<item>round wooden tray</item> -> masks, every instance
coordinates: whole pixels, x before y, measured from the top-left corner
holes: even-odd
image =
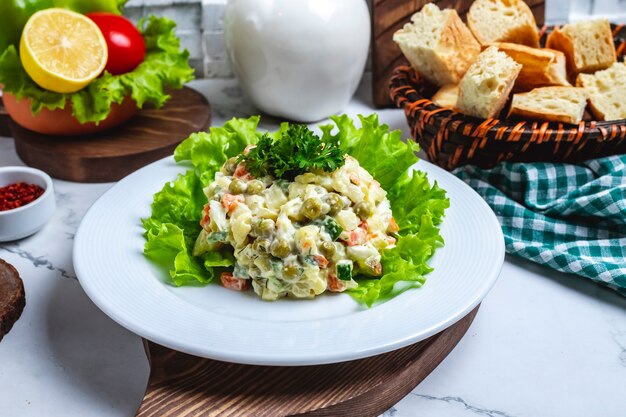
[[[172,90],[170,99],[161,109],[145,109],[123,124],[99,134],[74,137],[50,136],[30,131],[9,120],[10,129],[14,138],[17,154],[25,164],[43,170],[54,178],[79,182],[109,182],[118,180],[149,163],[170,155],[178,144],[192,133],[207,129],[210,123],[211,115],[209,104],[202,94],[186,87],[181,90]],[[0,132],[7,130],[0,127]]]
[[[201,358],[177,352],[148,341],[143,341],[151,367],[147,390],[136,416],[144,417],[255,416],[279,417],[288,416],[327,416],[358,417],[377,416],[395,404],[431,373],[456,345],[466,332],[475,317],[478,307],[449,328],[423,341],[399,350],[368,358],[335,364],[301,367],[277,367],[242,365]]]

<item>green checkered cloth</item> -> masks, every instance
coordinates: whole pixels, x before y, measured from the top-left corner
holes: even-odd
[[[481,169],[471,165],[458,168],[453,172],[480,194],[493,209],[502,226],[507,252],[560,271],[577,274],[609,287],[626,296],[626,154],[587,161],[576,165],[561,163],[502,163],[491,169]]]

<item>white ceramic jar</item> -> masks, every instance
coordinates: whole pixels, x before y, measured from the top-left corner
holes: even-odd
[[[297,121],[310,122],[317,121],[342,111],[352,98],[363,73],[368,54],[371,28],[369,10],[365,0],[229,0],[226,7],[225,24],[226,43],[233,69],[244,92],[256,107],[268,114]]]

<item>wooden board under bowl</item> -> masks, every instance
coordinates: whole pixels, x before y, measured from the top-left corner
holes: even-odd
[[[474,0],[439,0],[435,1],[419,0],[373,0],[372,15],[372,64],[373,102],[378,107],[389,107],[393,105],[389,96],[389,84],[393,71],[396,67],[407,63],[399,48],[392,40],[393,33],[410,21],[410,17],[428,3],[435,3],[440,9],[449,8],[455,8],[463,20]],[[525,0],[529,5],[539,26],[544,24],[545,0]]]
[[[171,417],[183,415],[187,417],[250,416],[260,417],[311,416],[374,417],[379,415],[402,399],[439,365],[442,360],[450,353],[466,332],[478,311],[477,307],[456,323],[436,335],[410,346],[384,354],[358,360],[333,364],[301,367],[291,366],[283,367],[242,365],[201,358],[178,352],[148,341],[143,341],[151,368],[147,390],[135,417]]]
[[[116,181],[151,162],[170,155],[178,144],[192,133],[209,128],[211,117],[210,107],[206,98],[193,89],[186,87],[180,90],[174,90],[169,101],[161,109],[145,109],[123,124],[99,134],[73,137],[51,136],[39,134],[23,128],[12,121],[9,122],[18,155],[25,164],[45,171],[54,178],[78,182],[107,182]]]
[[[12,136],[9,123],[10,123],[10,118],[3,104],[2,98],[0,95],[0,137],[8,137]]]

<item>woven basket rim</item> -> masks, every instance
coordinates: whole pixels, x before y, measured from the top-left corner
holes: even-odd
[[[490,118],[484,119],[463,114],[450,107],[441,107],[435,104],[428,98],[424,96],[416,89],[419,75],[413,68],[407,65],[402,65],[395,68],[390,81],[390,95],[398,107],[409,111],[408,107],[417,103],[421,105],[412,110],[428,124],[435,124],[449,118],[461,119],[465,122],[470,123],[481,129],[485,133],[489,132],[493,133],[505,129],[512,130],[521,134],[531,134],[536,132],[549,130],[558,131],[569,131],[576,130],[578,134],[582,134],[597,137],[606,138],[613,135],[613,130],[626,131],[626,118],[612,121],[582,121],[576,125],[562,122],[554,122],[535,120],[511,120]]]

